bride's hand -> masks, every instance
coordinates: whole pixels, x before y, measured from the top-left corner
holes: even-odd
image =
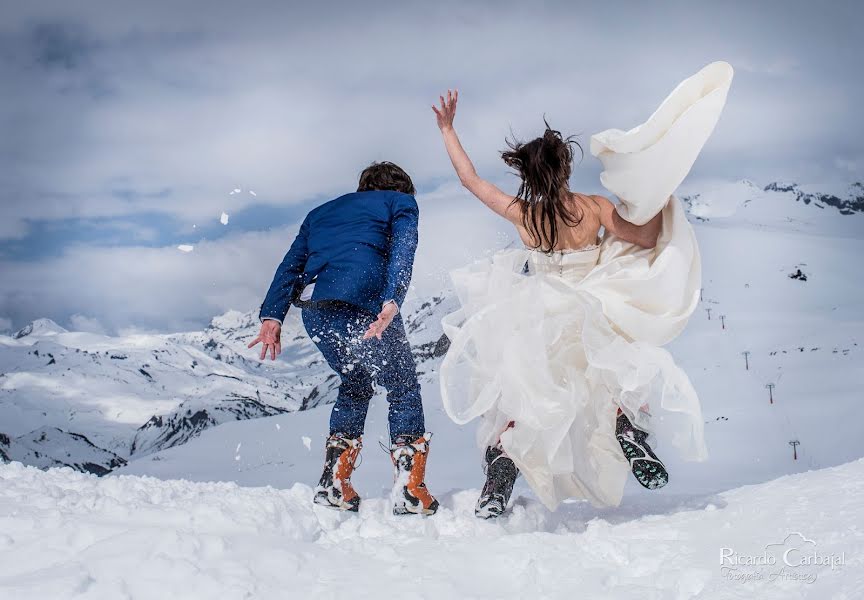
[[[435,112],[438,126],[442,131],[452,128],[456,112],[456,108],[458,100],[458,90],[452,91],[448,89],[446,100],[444,96],[440,96],[440,107],[432,106],[433,111]]]

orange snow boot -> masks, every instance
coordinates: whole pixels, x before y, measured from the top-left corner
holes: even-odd
[[[315,490],[314,503],[336,509],[349,511],[358,512],[361,499],[352,486],[350,479],[356,465],[362,445],[361,438],[352,439],[337,433],[330,435],[326,443],[325,467],[320,480]]]
[[[391,458],[395,468],[394,487],[391,495],[394,515],[414,514],[429,515],[435,514],[440,504],[429,492],[424,481],[431,433],[426,433],[421,436],[398,436],[391,447]]]

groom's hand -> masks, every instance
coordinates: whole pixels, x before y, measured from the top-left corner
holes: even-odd
[[[384,305],[376,320],[371,325],[363,337],[364,340],[374,337],[381,339],[384,332],[398,312],[398,307],[395,302],[389,302]]]
[[[260,354],[260,360],[264,360],[269,350],[271,360],[275,360],[276,356],[281,353],[281,325],[278,321],[271,319],[265,319],[262,323],[258,337],[253,340],[247,347],[251,348],[262,342],[262,348]]]

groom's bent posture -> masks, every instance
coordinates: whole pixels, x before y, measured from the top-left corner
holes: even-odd
[[[324,470],[315,492],[314,503],[345,510],[359,511],[360,498],[349,481],[362,446],[362,435],[374,380],[387,390],[392,461],[395,469],[394,514],[434,514],[439,504],[424,486],[425,469],[431,435],[425,432],[423,409],[416,369],[399,310],[409,286],[418,238],[418,209],[410,176],[394,163],[374,163],[361,174],[357,192],[338,197],[312,210],[305,218],[297,236],[277,270],[260,312],[261,333],[248,347],[262,343],[261,359],[269,353],[272,360],[280,351],[281,324],[291,304],[301,307],[305,329],[341,382],[331,415]]]

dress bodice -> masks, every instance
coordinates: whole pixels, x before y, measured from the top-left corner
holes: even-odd
[[[577,249],[560,250],[547,253],[541,250],[526,248],[529,252],[526,266],[528,274],[545,274],[562,277],[569,279],[583,279],[597,264],[600,252],[600,246],[599,242],[593,245]]]

